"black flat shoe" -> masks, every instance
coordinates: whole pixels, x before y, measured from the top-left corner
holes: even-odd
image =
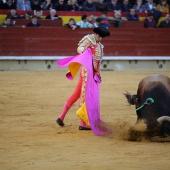
[[[83,127],[84,126],[79,126],[79,130],[91,130],[91,128]]]
[[[63,122],[59,117],[56,121],[56,123],[60,126],[64,126],[65,124]]]

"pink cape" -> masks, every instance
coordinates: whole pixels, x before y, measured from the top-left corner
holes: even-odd
[[[94,134],[98,136],[105,135],[111,132],[111,130],[107,128],[105,124],[101,121],[100,114],[100,104],[99,97],[100,99],[99,92],[100,91],[99,86],[100,84],[95,82],[93,76],[93,60],[90,48],[83,53],[76,56],[74,56],[62,59],[57,61],[58,66],[61,67],[69,67],[71,64],[78,63],[86,67],[88,72],[87,79],[86,90],[85,94],[86,98],[85,100],[88,117],[90,124],[92,130]],[[66,77],[71,80],[73,79],[73,76],[69,73],[71,73],[71,69],[70,72],[66,74]]]

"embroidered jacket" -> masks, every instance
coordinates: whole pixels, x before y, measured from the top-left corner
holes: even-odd
[[[94,34],[90,34],[85,36],[79,41],[77,51],[79,54],[84,52],[86,49],[91,48],[93,59],[93,66],[96,74],[100,74],[100,64],[102,60],[103,54],[103,50],[104,46],[99,42],[97,43],[95,39]]]

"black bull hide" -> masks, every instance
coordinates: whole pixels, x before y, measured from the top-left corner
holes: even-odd
[[[136,107],[137,120],[136,124],[142,121],[146,124],[147,128],[147,130],[151,131],[154,134],[166,137],[166,136],[170,136],[170,78],[166,76],[162,75],[155,74],[150,76],[149,76],[141,80],[138,86],[137,95],[131,95],[128,91],[124,94],[126,97],[129,104],[137,106]]]

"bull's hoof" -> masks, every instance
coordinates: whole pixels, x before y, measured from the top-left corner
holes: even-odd
[[[136,129],[135,128],[131,128],[128,130],[128,134],[127,139],[129,141],[138,141],[138,142],[142,141],[144,132]]]

